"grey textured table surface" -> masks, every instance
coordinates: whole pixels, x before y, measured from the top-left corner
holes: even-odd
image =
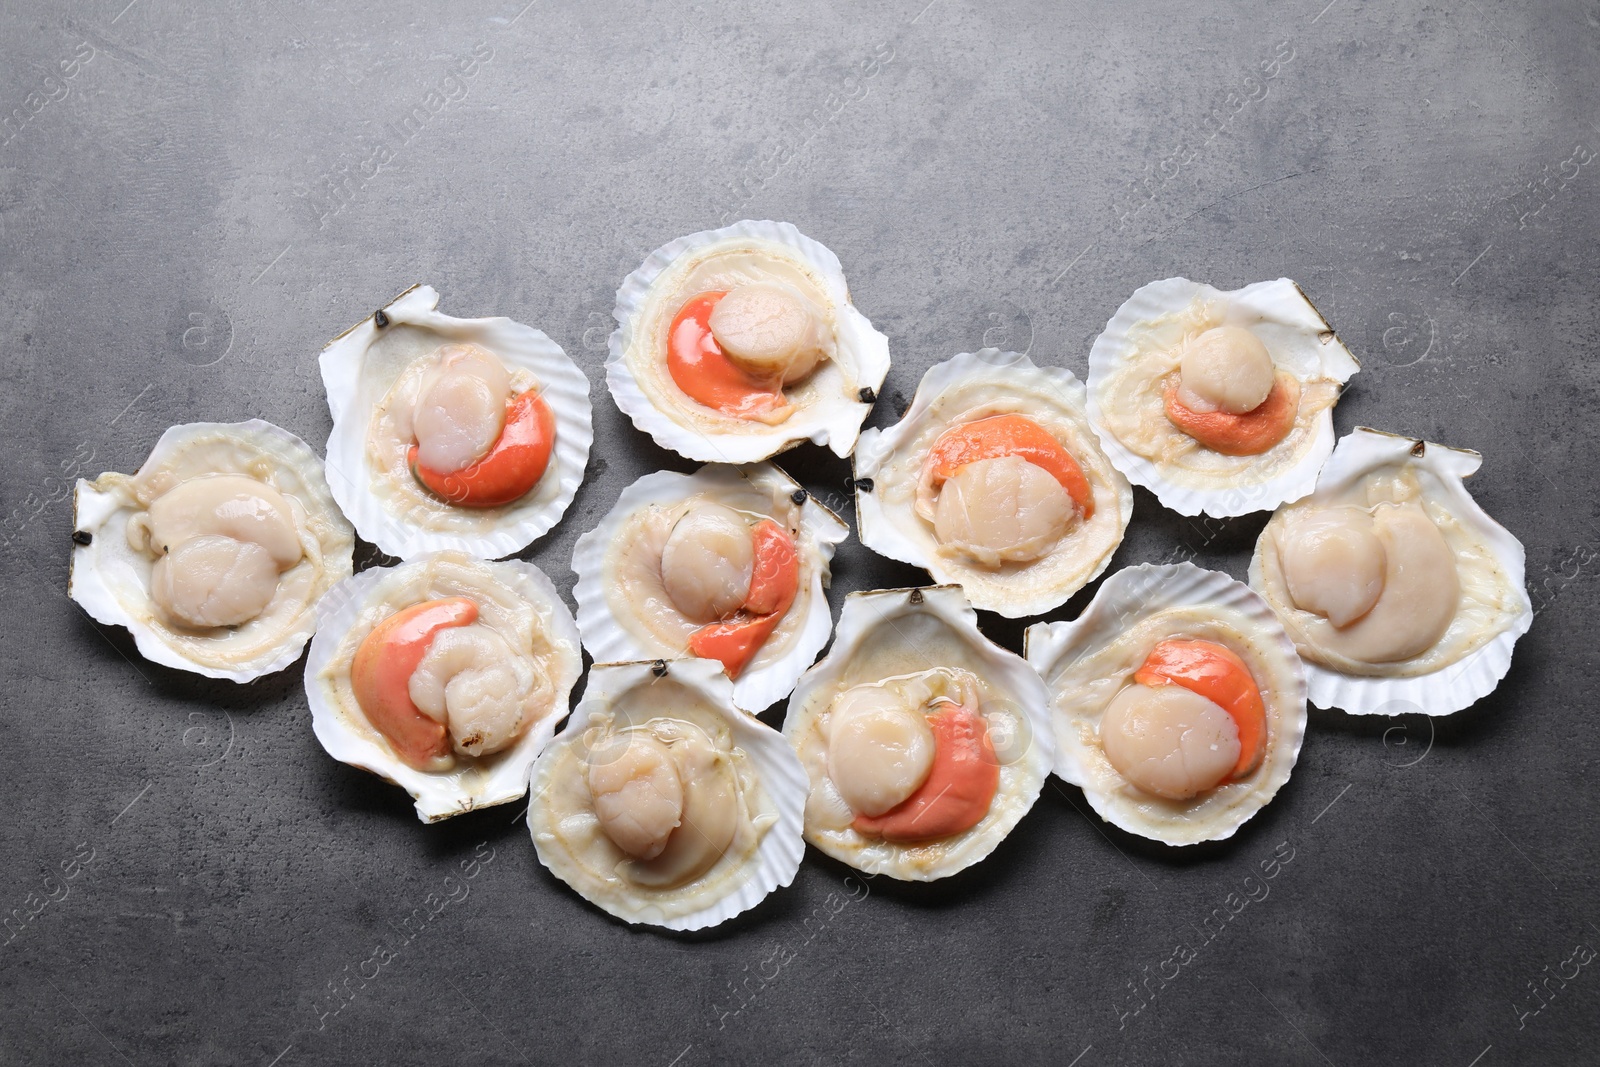
[[[1158,6],[812,2],[751,6],[494,1],[354,5],[6,2],[0,9],[0,348],[4,354],[5,677],[0,1062],[135,1064],[905,1062],[1479,1064],[1600,1062],[1596,820],[1594,460],[1600,303],[1600,4],[1332,0]],[[143,662],[125,633],[94,626],[65,596],[72,476],[134,468],[169,423],[266,417],[321,446],[331,425],[314,362],[323,342],[416,280],[438,286],[449,313],[510,315],[549,331],[590,373],[598,439],[587,481],[563,523],[527,553],[570,596],[572,543],[639,474],[691,466],[655,448],[611,404],[600,373],[615,287],[649,250],[673,237],[742,217],[787,219],[838,251],[860,308],[890,337],[895,362],[872,424],[886,425],[932,362],[990,343],[1083,373],[1091,339],[1137,285],[1177,273],[1229,287],[1285,274],[1301,282],[1365,364],[1335,417],[1481,450],[1473,491],[1525,544],[1538,617],[1498,693],[1450,719],[1366,720],[1316,711],[1294,778],[1271,805],[1223,846],[1168,850],[1106,827],[1057,780],[997,854],[972,872],[929,888],[862,882],[811,852],[795,884],[747,916],[699,937],[632,930],[589,907],[543,870],[510,806],[423,827],[402,792],[327,758],[312,737],[298,666],[250,686],[215,684]],[[1241,575],[1261,520],[1182,521],[1143,492],[1116,564],[1189,558]],[[832,595],[920,578],[850,542],[838,555]],[[789,464],[822,497],[843,502],[848,466],[807,445]],[[984,618],[996,639],[1020,648],[1021,625]]]

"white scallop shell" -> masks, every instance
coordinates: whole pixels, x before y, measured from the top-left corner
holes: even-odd
[[[419,820],[430,823],[481,808],[515,801],[526,795],[529,769],[569,712],[570,693],[582,673],[581,644],[574,620],[553,584],[538,567],[523,561],[486,562],[461,553],[433,553],[392,567],[373,567],[337,585],[323,600],[318,609],[319,625],[306,662],[304,683],[315,735],[327,753],[337,760],[372,773],[407,790],[414,799]],[[476,761],[462,761],[454,771],[428,774],[401,761],[370,725],[352,720],[360,709],[345,707],[326,676],[346,637],[364,611],[383,600],[385,580],[403,571],[424,567],[437,559],[478,571],[514,591],[532,605],[551,635],[558,671],[551,676],[554,712],[533,724],[511,748]]]
[[[776,731],[732,706],[732,687],[717,662],[687,659],[667,662],[664,668],[678,683],[698,693],[729,727],[737,746],[749,755],[763,789],[777,811],[777,820],[762,835],[745,877],[733,882],[726,893],[691,911],[667,915],[662,907],[645,899],[616,901],[584,893],[584,872],[555,841],[545,824],[548,810],[541,800],[548,790],[558,747],[580,744],[594,717],[603,714],[619,694],[656,682],[660,663],[596,664],[589,673],[587,683],[569,726],[532,769],[527,823],[540,861],[551,872],[601,909],[630,923],[642,923],[683,931],[711,927],[750,909],[776,889],[792,884],[804,853],[802,826],[807,786],[805,774],[793,752]]]
[[[1286,718],[1275,735],[1269,731],[1269,747],[1260,767],[1244,780],[1219,786],[1212,794],[1230,790],[1218,816],[1190,822],[1183,813],[1158,823],[1155,812],[1178,804],[1151,798],[1130,798],[1119,775],[1085,743],[1078,727],[1052,698],[1052,715],[1057,746],[1055,773],[1065,781],[1080,786],[1092,807],[1108,822],[1129,832],[1177,846],[1227,838],[1266,804],[1288,780],[1299,755],[1307,723],[1305,676],[1300,659],[1272,608],[1256,592],[1225,574],[1185,562],[1172,565],[1144,564],[1124,569],[1107,578],[1077,621],[1033,624],[1026,630],[1026,656],[1055,694],[1063,683],[1061,674],[1078,659],[1100,650],[1131,625],[1170,608],[1200,608],[1248,626],[1249,633],[1240,632],[1263,662],[1276,672],[1277,691],[1286,694]]]
[[[313,600],[295,617],[294,626],[253,656],[230,666],[223,662],[202,662],[187,654],[166,628],[155,622],[148,587],[151,563],[134,554],[127,544],[126,525],[133,512],[127,497],[113,486],[78,479],[75,491],[75,529],[92,535],[91,544],[75,546],[70,560],[69,595],[100,623],[128,628],[141,655],[153,662],[210,677],[245,682],[285,668],[297,660],[316,627],[315,601],[352,572],[354,533],[331,496],[320,459],[300,437],[260,419],[233,424],[195,423],[173,426],[163,433],[140,470],[152,470],[181,459],[186,449],[207,437],[221,436],[240,446],[240,453],[205,472],[256,475],[248,468],[252,462],[269,464],[272,477],[263,479],[304,506],[320,543],[323,569]]]
[[[585,647],[595,663],[686,657],[687,650],[647,641],[623,627],[611,612],[606,595],[605,557],[626,520],[640,508],[653,504],[671,504],[703,491],[720,496],[748,493],[753,488],[769,495],[774,491],[787,495],[803,488],[778,467],[764,462],[740,467],[709,463],[690,475],[666,471],[643,476],[627,488],[597,527],[581,536],[575,545],[572,566],[576,576],[577,622]],[[791,608],[804,611],[803,628],[792,647],[775,657],[758,652],[733,686],[733,704],[742,710],[757,714],[790,693],[799,677],[814,661],[832,633],[832,618],[825,592],[835,546],[849,535],[848,525],[810,495],[801,507],[801,527],[796,546],[802,558],[812,561],[812,574]],[[739,503],[746,510],[762,510],[753,499]]]
[[[619,408],[662,447],[696,461],[741,464],[764,460],[806,439],[828,446],[840,457],[850,455],[871,406],[856,395],[861,388],[880,389],[890,364],[888,342],[852,304],[840,261],[830,249],[800,233],[792,224],[782,222],[743,220],[722,228],[681,237],[653,251],[618,289],[614,316],[619,326],[610,334],[606,382]],[[628,360],[638,319],[658,279],[686,256],[720,244],[736,247],[742,244],[767,245],[803,263],[817,278],[836,315],[837,362],[848,371],[850,394],[827,398],[797,411],[777,427],[743,422],[739,432],[705,431],[686,423],[683,413],[658,408],[642,389]],[[707,411],[685,398],[685,410]]]
[[[1105,570],[1122,539],[1133,508],[1133,496],[1127,480],[1108,462],[1106,485],[1093,478],[1090,486],[1096,491],[1097,515],[1114,503],[1119,521],[1115,535],[1089,566],[1069,576],[1066,582],[1032,584],[1017,590],[964,579],[964,569],[947,562],[939,553],[932,533],[914,512],[896,516],[882,502],[882,469],[897,449],[914,437],[923,422],[938,415],[932,409],[949,390],[978,379],[992,379],[1015,389],[1025,383],[1054,398],[1060,410],[1082,426],[1085,444],[1094,449],[1097,439],[1085,412],[1085,387],[1064,367],[1037,367],[1025,354],[988,349],[956,356],[931,368],[920,381],[912,403],[898,423],[885,429],[864,429],[854,456],[858,526],[862,543],[880,554],[927,570],[937,582],[960,585],[973,606],[1014,618],[1041,614],[1057,607]],[[859,479],[873,479],[874,492],[861,489]],[[1014,573],[1025,577],[1032,568],[1021,567]],[[948,419],[961,413],[950,410],[942,414]],[[1060,545],[1051,554],[1066,550]]]
[[[560,346],[539,330],[504,317],[461,319],[436,312],[440,294],[428,285],[414,286],[382,308],[391,325],[379,328],[372,315],[337,337],[324,348],[319,363],[334,426],[328,442],[328,479],[336,499],[361,536],[387,554],[406,560],[428,552],[453,550],[492,560],[520,551],[554,526],[569,506],[583,477],[593,436],[587,378]],[[437,335],[437,342],[472,342],[491,350],[510,368],[524,370],[536,377],[557,424],[551,471],[524,498],[503,507],[490,509],[450,508],[447,528],[437,528],[388,505],[376,492],[366,444],[371,414],[405,366],[368,359],[369,351],[378,340],[402,325]],[[429,354],[435,346],[423,344],[406,361]]]
[[[953,838],[903,845],[856,833],[853,829],[831,831],[831,839],[806,827],[806,839],[826,854],[868,874],[885,874],[900,880],[931,881],[955,874],[985,859],[1033,807],[1056,758],[1055,736],[1050,723],[1049,693],[1036,671],[1022,658],[986,639],[978,628],[977,615],[956,585],[852,593],[847,596],[830,653],[803,676],[790,699],[783,734],[798,751],[817,716],[848,686],[937,666],[954,666],[949,650],[938,647],[948,632],[965,646],[973,672],[1000,694],[1006,710],[1018,712],[1023,751],[1003,767],[1001,786],[988,816],[975,827]],[[944,850],[929,864],[927,857],[933,849]],[[1013,767],[1018,772],[1008,779],[1004,773]],[[859,656],[865,666],[854,666]]]
[[[1303,456],[1285,470],[1269,479],[1212,490],[1175,483],[1159,465],[1129,449],[1107,430],[1098,385],[1133,349],[1129,331],[1186,306],[1198,298],[1226,298],[1230,321],[1248,325],[1266,345],[1276,365],[1304,381],[1314,375],[1344,383],[1359,370],[1359,363],[1295,282],[1287,278],[1254,283],[1233,291],[1220,291],[1208,285],[1177,277],[1145,284],[1121,305],[1093,345],[1088,359],[1088,414],[1110,458],[1129,480],[1150,490],[1164,506],[1184,515],[1237,516],[1273,508],[1308,494],[1335,441],[1331,407],[1316,415],[1314,436]]]
[[[1401,462],[1411,467],[1426,479],[1425,488],[1443,495],[1453,516],[1475,530],[1505,570],[1520,609],[1514,619],[1488,643],[1438,671],[1410,677],[1364,677],[1345,674],[1305,659],[1310,699],[1317,707],[1342,709],[1351,714],[1396,715],[1414,713],[1445,715],[1466,708],[1493,691],[1509,669],[1516,640],[1530,628],[1535,614],[1525,587],[1525,551],[1522,542],[1487,514],[1466,489],[1463,481],[1477,471],[1483,460],[1478,453],[1359,426],[1341,440],[1321,473],[1311,499],[1347,488],[1375,469]],[[1262,539],[1258,539],[1248,572],[1251,586],[1260,591]]]

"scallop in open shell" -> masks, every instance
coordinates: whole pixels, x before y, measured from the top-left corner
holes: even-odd
[[[779,469],[765,462],[741,467],[711,464],[690,475],[663,471],[645,476],[626,489],[597,527],[579,538],[574,553],[578,626],[594,662],[615,662],[694,655],[720,661],[734,684],[734,705],[757,713],[786,696],[826,643],[833,627],[825,594],[834,547],[848,535],[847,525]]]
[[[1307,722],[1305,677],[1299,657],[1270,606],[1246,586],[1223,574],[1184,564],[1128,567],[1107,578],[1077,621],[1030,625],[1026,633],[1027,658],[1043,677],[1052,694],[1057,775],[1082,789],[1091,806],[1108,822],[1132,833],[1177,846],[1227,838],[1272,799],[1287,781],[1298,756]]]
[[[740,464],[763,460],[806,439],[828,446],[839,456],[849,455],[891,362],[887,341],[852,304],[839,260],[831,251],[787,223],[747,220],[674,240],[653,252],[618,289],[607,369],[607,384],[620,409],[662,447],[694,460]]]
[[[569,695],[581,672],[581,647],[575,623],[552,583],[535,565],[519,561],[486,562],[459,552],[440,552],[391,567],[371,568],[340,584],[323,601],[305,672],[305,686],[317,739],[332,757],[398,784],[413,796],[418,817],[428,823],[526,795],[529,767],[569,711]]]
[[[798,754],[809,779],[805,826],[807,840],[830,856],[864,872],[927,882],[952,875],[988,857],[1034,804],[1055,759],[1046,688],[1026,661],[987,640],[977,628],[976,614],[955,585],[853,593],[846,600],[831,652],[802,677],[790,700],[783,733]]]
[[[1276,609],[1306,664],[1312,703],[1357,714],[1448,713],[1463,709],[1494,690],[1509,668],[1516,640],[1530,628],[1534,612],[1524,585],[1524,548],[1518,539],[1484,512],[1463,485],[1483,462],[1477,453],[1361,427],[1340,441],[1311,495],[1278,510],[1260,535],[1250,567],[1250,584]]]
[[[594,665],[571,723],[533,766],[528,824],[541,863],[585,898],[617,918],[683,931],[713,926],[755,906],[773,890],[791,884],[803,856],[802,824],[806,790],[804,772],[778,732],[732,706],[732,686],[715,663],[704,659]]]
[[[316,605],[328,590],[351,573],[354,535],[329,491],[320,459],[300,438],[267,422],[252,420],[240,423],[193,423],[168,428],[134,476],[110,472],[76,484],[74,547],[68,593],[97,621],[129,629],[141,654],[155,663],[242,683],[293,664],[316,627]]]
[[[959,355],[928,370],[902,420],[885,430],[864,430],[854,457],[861,542],[883,555],[927,569],[937,581],[960,585],[973,606],[1013,617],[1037,615],[1057,607],[1104,570],[1121,541],[1134,504],[1130,485],[1105,455],[1087,420],[1084,387],[1067,369],[1036,367],[1025,355],[986,349]]]
[[[504,317],[461,319],[438,313],[439,294],[430,286],[415,286],[328,344],[319,361],[334,426],[328,444],[328,479],[335,497],[362,536],[390,555],[405,559],[434,551],[453,550],[492,560],[518,552],[559,522],[581,483],[593,437],[587,378],[560,347],[541,331]]]
[[[1286,277],[1225,292],[1184,278],[1171,278],[1142,286],[1117,311],[1093,345],[1089,356],[1088,413],[1109,457],[1130,480],[1152,491],[1163,505],[1185,515],[1235,516],[1273,508],[1309,493],[1334,443],[1332,408],[1359,364],[1298,286]]]

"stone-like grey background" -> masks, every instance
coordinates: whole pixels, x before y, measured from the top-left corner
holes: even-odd
[[[6,0],[0,7],[0,342],[6,451],[0,510],[6,588],[0,894],[0,1062],[159,1064],[906,1062],[1481,1064],[1597,1062],[1600,1012],[1595,837],[1596,352],[1600,290],[1600,4],[1322,0],[1150,5],[811,0],[754,5],[535,2],[217,5],[173,0]],[[1365,364],[1335,417],[1483,451],[1473,491],[1525,544],[1538,618],[1497,694],[1451,719],[1364,720],[1316,711],[1293,781],[1232,840],[1215,848],[1164,849],[1106,827],[1058,780],[990,861],[932,888],[861,882],[812,853],[793,887],[713,933],[668,937],[611,921],[547,875],[510,806],[423,827],[402,792],[327,758],[312,737],[298,666],[251,686],[220,685],[151,665],[65,599],[72,478],[134,468],[169,423],[266,417],[320,446],[331,426],[315,364],[323,342],[416,280],[434,284],[453,314],[506,314],[544,328],[590,372],[598,438],[587,483],[563,523],[527,554],[571,594],[570,548],[635,476],[689,465],[657,449],[615,410],[600,375],[615,286],[651,248],[737,217],[789,219],[840,254],[860,308],[890,337],[895,361],[873,424],[886,425],[932,362],[990,343],[1083,373],[1092,337],[1137,285],[1177,273],[1229,287],[1284,274],[1299,280]],[[1241,575],[1260,520],[1185,522],[1142,493],[1117,565],[1188,557]],[[850,543],[838,555],[833,595],[919,577]],[[808,445],[785,460],[822,497],[843,503],[848,467]],[[1020,625],[984,619],[996,639],[1020,648]],[[1211,941],[1201,924],[1218,909],[1231,919]]]

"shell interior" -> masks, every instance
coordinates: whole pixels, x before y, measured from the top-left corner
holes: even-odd
[[[930,369],[919,384],[914,400],[900,421],[884,430],[864,430],[854,457],[861,542],[884,556],[927,569],[937,582],[961,585],[973,606],[1015,618],[1041,614],[1058,606],[1104,571],[1121,540],[1132,512],[1133,498],[1129,483],[1107,458],[1087,420],[1084,387],[1066,368],[1038,368],[1023,354],[988,349],[960,354]],[[1042,421],[1076,458],[1090,482],[1096,512],[1038,560],[983,568],[957,554],[943,552],[929,522],[915,511],[917,482],[924,455],[941,433],[964,415],[976,418],[1013,411]],[[870,480],[872,491],[865,491],[863,479]]]
[[[1174,845],[1226,839],[1271,800],[1288,779],[1298,756],[1307,723],[1305,678],[1300,660],[1271,607],[1251,589],[1222,573],[1181,563],[1173,565],[1145,564],[1120,570],[1105,581],[1077,621],[1035,624],[1026,631],[1027,658],[1049,685],[1057,751],[1055,771],[1062,779],[1083,789],[1086,799],[1105,820],[1129,832]],[[1266,755],[1255,772],[1186,801],[1167,800],[1135,789],[1111,765],[1099,743],[1099,720],[1110,702],[1159,639],[1185,637],[1221,642],[1244,659],[1261,688],[1269,720]]]
[[[862,399],[863,389],[877,393],[889,368],[888,340],[853,306],[839,260],[834,253],[785,222],[744,220],[722,228],[681,237],[654,251],[619,287],[614,314],[619,327],[610,335],[606,382],[618,406],[662,447],[696,461],[739,464],[761,461],[807,439],[829,447],[841,458],[851,453],[871,404]],[[674,298],[693,294],[684,291],[709,261],[742,256],[754,261],[765,258],[802,277],[820,294],[833,318],[834,352],[811,376],[788,393],[797,410],[776,426],[730,417],[695,402],[675,386],[654,351],[663,318],[669,323],[677,308],[664,306]],[[733,263],[722,274],[740,280],[750,273],[749,268]]]
[[[650,663],[598,664],[591,669],[582,697],[568,726],[533,766],[528,824],[540,861],[554,874],[599,908],[626,921],[685,931],[714,926],[753,907],[774,890],[792,883],[805,850],[801,831],[806,791],[804,772],[779,733],[732,706],[732,686],[715,662],[690,659]],[[660,717],[681,717],[703,725],[738,771],[740,803],[749,803],[760,837],[752,850],[727,849],[713,866],[684,884],[660,887],[643,885],[626,875],[626,858],[601,832],[581,770],[590,746],[618,726],[637,727]]]
[[[1049,694],[1029,663],[985,638],[978,629],[976,613],[956,586],[931,587],[854,593],[847,597],[830,653],[804,675],[790,698],[783,734],[799,754],[810,781],[810,804],[842,803],[827,773],[823,724],[835,698],[851,687],[938,667],[969,671],[982,682],[981,706],[1001,764],[1000,783],[987,816],[965,833],[925,842],[897,843],[857,832],[853,827],[826,828],[817,824],[808,807],[806,839],[828,855],[862,871],[912,881],[930,881],[956,874],[987,857],[1033,806],[1055,760],[1055,742],[1049,719]]]
[[[351,575],[354,535],[329,490],[319,458],[300,438],[270,423],[254,419],[239,424],[197,423],[174,426],[164,432],[135,477],[108,473],[91,482],[79,478],[75,492],[75,529],[91,535],[91,543],[73,548],[68,594],[99,622],[128,628],[141,654],[153,662],[211,677],[245,682],[293,664],[316,627],[316,603],[332,586]],[[128,545],[128,521],[145,508],[137,493],[157,480],[177,481],[210,474],[242,474],[274,487],[302,511],[295,517],[306,557],[279,577],[279,594],[295,597],[222,635],[189,633],[169,626],[154,607],[149,590],[153,563]]]
[[[1332,408],[1344,383],[1360,368],[1358,362],[1296,284],[1285,277],[1225,292],[1184,278],[1170,278],[1140,287],[1116,312],[1090,350],[1088,380],[1088,414],[1109,457],[1129,480],[1152,491],[1164,506],[1185,515],[1230,517],[1273,508],[1311,492],[1318,471],[1333,448]],[[1279,445],[1258,456],[1229,457],[1199,446],[1167,422],[1160,406],[1159,381],[1176,366],[1175,350],[1187,335],[1211,325],[1245,326],[1263,342],[1280,372],[1290,372],[1304,387],[1297,425]],[[1138,450],[1123,438],[1137,426],[1148,426],[1153,439]]]
[[[305,668],[305,687],[316,736],[330,756],[399,785],[413,796],[419,820],[433,822],[480,808],[516,801],[526,794],[530,766],[568,713],[570,694],[582,671],[581,648],[576,625],[552,583],[534,564],[519,561],[485,562],[461,553],[443,551],[395,566],[368,569],[336,586],[318,607],[319,625]],[[512,646],[539,658],[551,691],[550,712],[529,726],[512,746],[490,756],[460,761],[453,771],[431,774],[406,765],[362,713],[351,692],[348,680],[350,663],[357,646],[379,621],[409,604],[445,596],[465,596],[481,602],[488,597],[531,616],[531,628],[538,645],[528,646],[516,639]]]
[[[328,442],[328,478],[334,495],[362,537],[390,555],[405,559],[430,552],[452,550],[492,560],[518,552],[558,523],[581,483],[593,437],[587,379],[574,362],[543,332],[504,317],[458,319],[436,311],[440,295],[429,285],[412,287],[381,310],[388,325],[378,326],[376,314],[341,334],[324,349],[319,362],[334,426]],[[549,469],[531,491],[511,504],[489,508],[456,507],[427,491],[404,470],[374,462],[372,439],[375,414],[407,372],[446,343],[474,343],[492,352],[525,387],[537,387],[556,420],[555,443]]]
[[[638,543],[623,532],[650,533],[643,525],[649,509],[660,509],[665,516],[692,499],[719,503],[750,515],[777,518],[785,511],[799,513],[799,532],[795,539],[801,560],[800,592],[782,624],[733,684],[734,705],[755,714],[787,696],[827,642],[832,630],[832,617],[824,591],[835,546],[849,534],[846,524],[809,494],[797,506],[792,496],[803,489],[775,465],[765,463],[736,467],[710,463],[691,475],[663,471],[646,475],[629,486],[596,528],[577,539],[572,566],[576,575],[577,622],[586,647],[595,663],[685,657],[687,648],[650,629],[629,609],[639,600],[623,595],[612,580],[618,561]],[[651,567],[653,560],[640,560],[640,566]]]
[[[1268,581],[1265,554],[1286,512],[1294,508],[1346,501],[1372,477],[1392,470],[1409,470],[1417,476],[1429,516],[1442,527],[1458,558],[1484,572],[1484,580],[1464,583],[1465,610],[1460,611],[1441,642],[1460,641],[1472,645],[1460,658],[1420,673],[1400,667],[1388,676],[1347,673],[1319,662],[1310,648],[1304,654],[1310,700],[1319,707],[1342,709],[1352,714],[1396,715],[1414,713],[1443,716],[1465,708],[1492,692],[1508,671],[1517,639],[1531,627],[1534,612],[1525,587],[1525,552],[1522,543],[1481,508],[1463,484],[1483,462],[1479,454],[1359,426],[1340,441],[1322,471],[1313,494],[1276,514],[1259,538],[1250,565],[1249,584],[1278,609],[1293,635],[1299,617],[1312,618],[1278,596],[1279,580]]]

